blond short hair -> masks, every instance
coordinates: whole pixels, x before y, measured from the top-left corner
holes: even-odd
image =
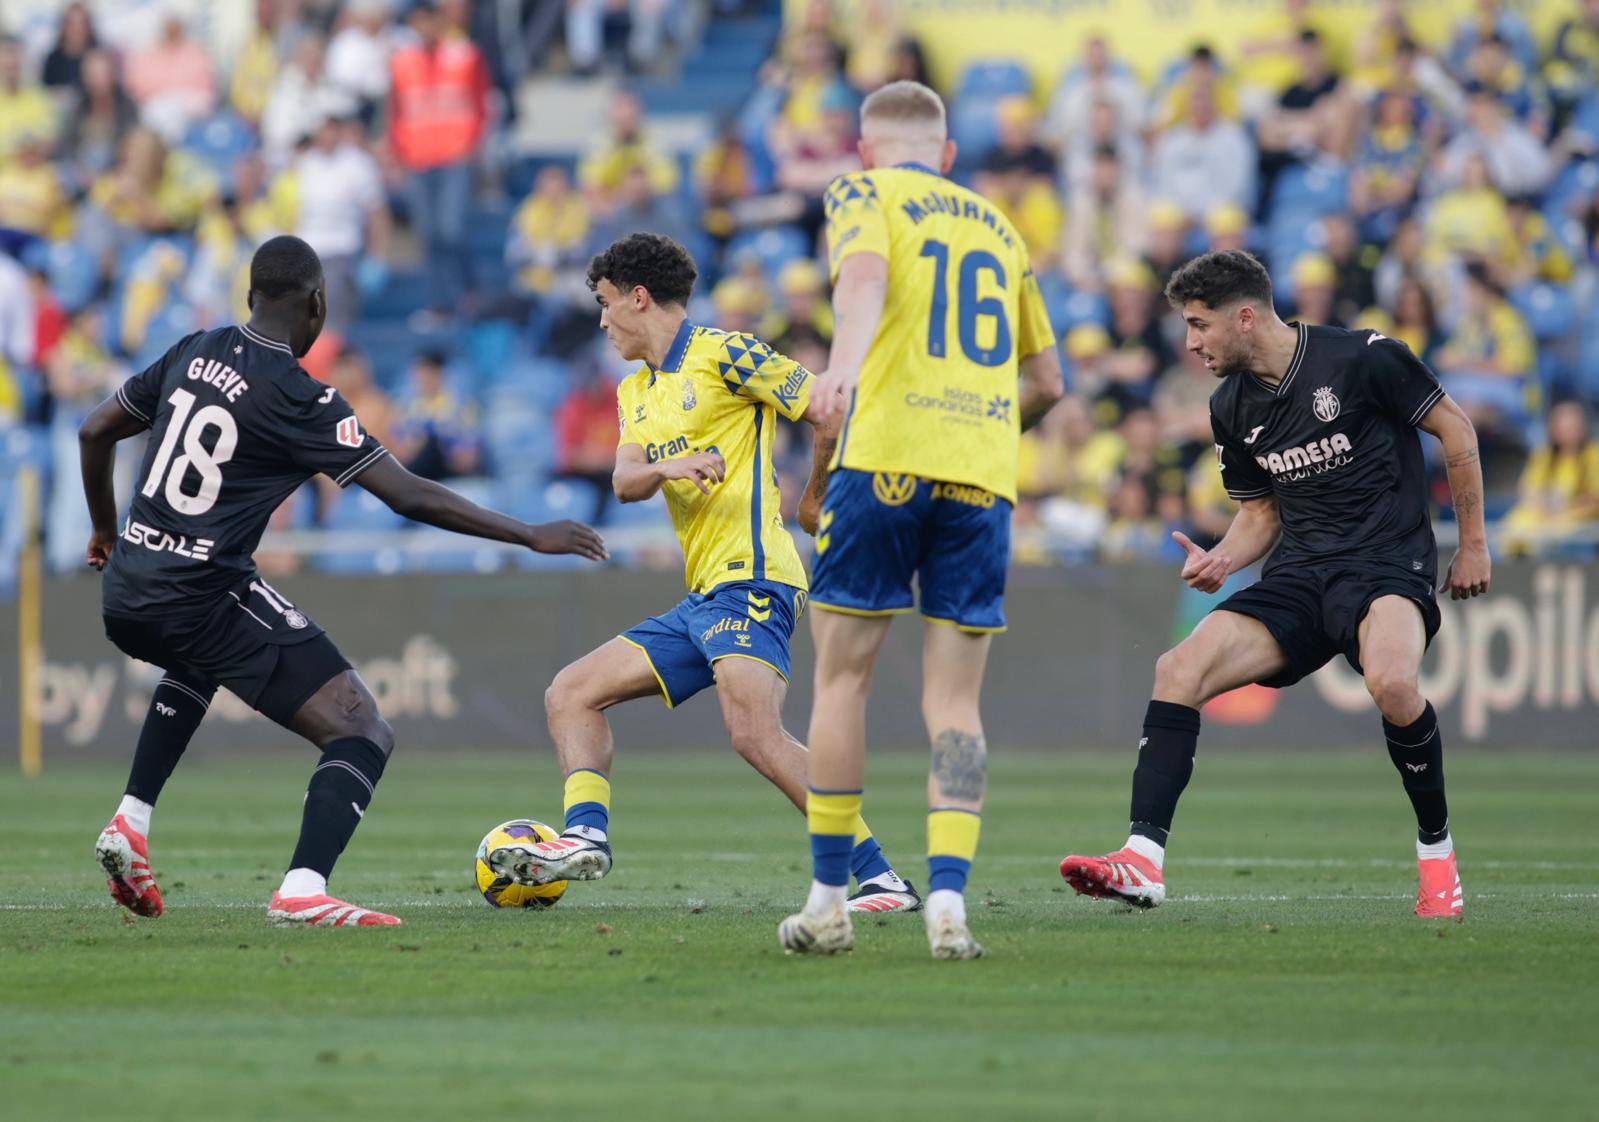
[[[893,125],[915,125],[934,126],[941,132],[947,131],[945,106],[938,94],[926,85],[911,80],[900,80],[885,85],[866,98],[861,109],[861,122],[875,121]]]

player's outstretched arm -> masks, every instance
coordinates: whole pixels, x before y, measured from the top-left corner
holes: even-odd
[[[114,396],[103,402],[92,411],[79,428],[81,472],[93,531],[87,547],[87,563],[97,570],[103,569],[109,560],[116,537],[117,510],[113,482],[116,444],[149,428],[148,424],[128,411]]]
[[[713,450],[649,462],[642,446],[635,444],[624,444],[618,448],[616,464],[613,473],[613,490],[620,503],[638,502],[653,497],[667,480],[689,479],[705,494],[710,494],[712,485],[724,481],[726,473],[726,465],[721,455]]]
[[[1443,587],[1449,589],[1452,599],[1465,599],[1487,592],[1491,576],[1491,560],[1487,544],[1482,498],[1484,487],[1476,433],[1470,420],[1452,399],[1444,395],[1418,423],[1419,427],[1437,437],[1442,442],[1448,479],[1459,532],[1459,547],[1450,567]]]
[[[588,525],[569,520],[533,525],[484,508],[439,484],[416,476],[388,455],[358,475],[356,482],[405,518],[459,533],[485,539],[519,544],[539,553],[574,554],[593,560],[608,560],[602,537]]]
[[[834,421],[842,416],[858,383],[862,367],[877,333],[886,300],[888,267],[887,259],[875,252],[861,252],[847,257],[840,266],[833,294],[835,327],[827,371],[817,376],[811,392],[819,421]]]
[[[1221,541],[1211,550],[1203,550],[1178,530],[1171,535],[1188,553],[1180,576],[1191,587],[1206,594],[1218,591],[1231,573],[1255,563],[1273,548],[1280,534],[1281,524],[1277,498],[1269,496],[1241,501],[1239,512]]]
[[[1019,364],[1019,417],[1022,431],[1027,431],[1036,426],[1064,394],[1064,381],[1058,350],[1053,343],[1046,350],[1023,357]]]

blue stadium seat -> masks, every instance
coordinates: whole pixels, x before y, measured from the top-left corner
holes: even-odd
[[[24,263],[33,268],[42,268],[48,278],[51,290],[69,313],[74,312],[92,302],[98,292],[100,284],[99,264],[94,255],[83,243],[71,240],[37,241],[24,256]]]
[[[1571,160],[1561,167],[1544,193],[1543,212],[1550,223],[1558,228],[1569,219],[1570,206],[1574,201],[1591,195],[1599,190],[1599,159]],[[1595,94],[1585,104],[1594,105],[1595,129],[1599,130],[1599,94]],[[1599,131],[1593,133],[1595,142],[1599,142]]]
[[[1565,336],[1571,329],[1575,320],[1574,302],[1568,287],[1547,283],[1536,283],[1512,289],[1508,294],[1510,301],[1525,318],[1528,326],[1538,340],[1547,342]]]
[[[257,144],[253,131],[243,119],[228,110],[220,110],[211,116],[190,126],[179,146],[208,165],[226,187],[231,187],[233,167],[240,158],[255,149]]]
[[[956,98],[980,97],[999,98],[1016,95],[1030,95],[1032,86],[1031,77],[1023,64],[1013,59],[990,59],[971,62],[963,71],[956,87]]]
[[[1317,163],[1313,165],[1294,164],[1283,170],[1274,183],[1270,203],[1271,217],[1276,218],[1279,213],[1298,215],[1305,214],[1320,216],[1344,209],[1347,205],[1348,189],[1348,175],[1344,169]]]
[[[375,496],[363,489],[351,487],[340,492],[327,514],[326,525],[329,530],[370,530],[385,531],[401,529],[407,525],[406,520],[392,510]]]
[[[162,306],[148,324],[142,344],[130,357],[130,364],[136,370],[143,370],[156,363],[175,342],[198,329],[195,309],[184,301],[172,300]]]
[[[995,146],[998,136],[998,106],[1000,98],[980,96],[957,99],[949,113],[950,137],[957,142],[957,159],[961,168],[968,171],[982,160],[983,155]]]
[[[775,277],[791,260],[811,256],[811,247],[802,231],[792,226],[776,226],[740,233],[730,240],[727,250],[728,259],[732,260],[744,252],[752,251],[759,257],[766,274]]]

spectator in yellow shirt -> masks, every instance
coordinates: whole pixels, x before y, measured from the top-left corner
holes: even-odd
[[[58,131],[54,104],[42,85],[23,82],[22,66],[23,58],[20,42],[9,36],[0,36],[0,164],[7,162],[15,155],[25,137],[43,137],[52,141]]]
[[[59,171],[49,160],[49,141],[41,135],[23,136],[13,161],[0,162],[0,250],[19,257],[28,246],[39,239],[69,236],[72,226],[72,213]]]
[[[1490,179],[1487,161],[1482,155],[1474,153],[1464,159],[1459,186],[1444,192],[1438,197],[1426,219],[1425,229],[1428,252],[1436,258],[1454,256],[1479,258],[1497,267],[1507,266],[1516,257],[1517,249],[1505,201]]]
[[[578,180],[595,215],[605,215],[612,209],[629,172],[641,167],[647,172],[652,190],[656,195],[669,194],[678,187],[679,171],[676,161],[653,145],[643,130],[643,107],[636,94],[623,90],[614,95],[609,108],[609,132],[596,142],[578,164]]]
[[[1525,419],[1536,405],[1537,384],[1534,378],[1535,349],[1532,335],[1518,311],[1510,304],[1485,262],[1473,260],[1466,265],[1465,310],[1451,340],[1437,352],[1436,364],[1446,391],[1471,415],[1482,418],[1481,424],[1492,429],[1495,420],[1515,422]]]
[[[1564,400],[1551,408],[1547,421],[1547,442],[1531,453],[1519,483],[1519,501],[1506,517],[1507,550],[1519,554],[1535,552],[1539,537],[1564,534],[1599,523],[1599,443],[1591,438],[1587,414],[1581,402]]]
[[[512,220],[506,255],[508,263],[517,269],[515,284],[522,292],[543,296],[553,292],[564,275],[570,274],[580,262],[585,241],[589,234],[591,219],[588,203],[573,187],[565,170],[558,165],[549,165],[541,170],[536,179],[534,189],[518,208]]]
[[[89,202],[117,226],[148,235],[192,230],[206,205],[217,193],[217,183],[207,169],[184,152],[170,152],[154,133],[141,127],[126,135],[117,166],[97,179],[90,191]]]

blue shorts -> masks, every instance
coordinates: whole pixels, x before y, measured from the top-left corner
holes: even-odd
[[[713,664],[722,658],[741,657],[769,665],[787,681],[791,669],[790,642],[798,617],[804,610],[807,592],[783,583],[764,581],[727,582],[704,594],[693,593],[667,613],[650,618],[623,633],[621,638],[643,651],[657,679],[666,705],[672,708],[715,683]]]
[[[1011,502],[979,488],[900,475],[841,469],[831,475],[818,531],[811,597],[817,608],[857,615],[884,615],[910,611],[913,607],[912,578],[917,577],[922,615],[973,632],[1005,630],[1003,601],[1010,546]]]

